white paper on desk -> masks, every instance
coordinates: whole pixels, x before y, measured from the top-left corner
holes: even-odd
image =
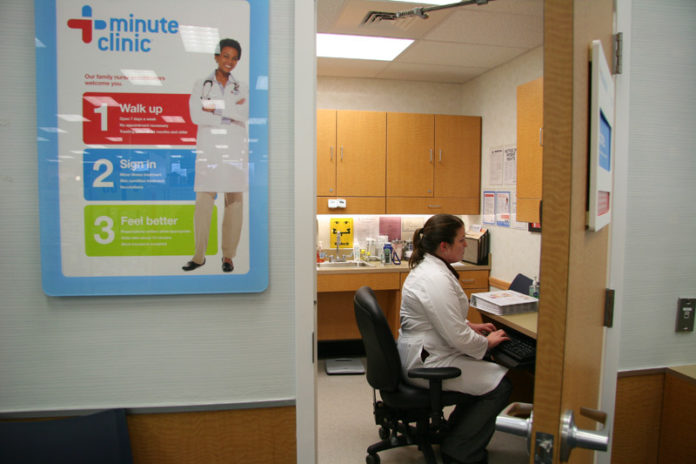
[[[473,293],[470,298],[470,303],[473,307],[498,315],[505,315],[535,311],[538,309],[538,299],[512,290],[502,290],[504,291],[483,292]]]

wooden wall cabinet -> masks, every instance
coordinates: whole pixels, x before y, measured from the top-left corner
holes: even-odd
[[[440,212],[459,214],[480,214],[480,182],[481,118],[470,116],[441,115],[406,113],[387,113],[387,214],[432,214]]]
[[[542,196],[543,129],[543,78],[539,78],[533,81],[517,86],[517,221],[539,223],[541,218],[539,208]]]
[[[456,214],[480,214],[481,117],[465,116],[321,109],[317,113],[317,214],[433,214],[441,212]],[[328,198],[344,198],[347,204],[346,209],[328,209]]]
[[[386,112],[342,110],[317,110],[317,191],[318,201],[317,208],[319,215],[334,212],[341,214],[384,213],[386,154]],[[330,197],[347,199],[348,208],[340,210],[328,210],[327,201]],[[370,200],[362,201],[350,197],[362,197]]]

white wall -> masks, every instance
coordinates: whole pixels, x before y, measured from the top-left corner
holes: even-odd
[[[543,47],[539,47],[523,55],[512,61],[490,71],[463,85],[462,113],[482,115],[482,190],[510,191],[513,199],[516,194],[515,185],[493,186],[489,185],[489,155],[491,148],[503,145],[516,145],[516,90],[517,86],[543,76]],[[492,263],[491,276],[508,282],[513,280],[517,273],[524,274],[531,278],[539,275],[541,234],[513,228],[495,226],[490,226]]]
[[[317,81],[317,98],[316,103],[318,109],[349,109],[371,111],[454,114],[460,114],[461,86],[456,84],[370,79],[319,77]]]
[[[696,333],[674,333],[677,297],[696,297],[696,209],[693,204],[696,197],[696,158],[694,154],[696,118],[696,3],[692,0],[678,0],[656,3],[646,0],[633,0],[632,5],[630,88],[630,116],[627,193],[624,290],[619,368],[623,370],[696,363]]]
[[[150,407],[258,403],[282,404],[295,402],[295,371],[293,247],[294,190],[293,177],[286,174],[293,171],[293,79],[293,4],[290,0],[275,0],[270,11],[270,89],[269,182],[271,271],[269,289],[261,294],[59,298],[46,297],[41,290],[38,218],[33,1],[11,0],[0,2],[0,60],[4,82],[0,91],[0,158],[3,168],[0,177],[0,258],[0,412],[58,410],[115,407]],[[312,225],[307,223],[307,233],[311,235]]]

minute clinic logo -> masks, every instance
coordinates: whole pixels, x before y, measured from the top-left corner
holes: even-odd
[[[92,43],[93,30],[101,30],[106,29],[107,23],[102,20],[92,20],[92,7],[86,4],[82,9],[81,19],[69,19],[67,22],[68,27],[72,29],[77,29],[82,31],[82,39],[83,43]]]
[[[85,4],[82,8],[82,17],[68,19],[67,26],[72,29],[81,30],[82,43],[89,44],[94,40],[99,51],[108,52],[137,52],[147,53],[151,51],[157,35],[179,35],[179,24],[177,20],[169,19],[165,17],[147,18],[138,17],[133,13],[128,13],[121,17],[111,17],[106,20],[92,19],[93,14],[91,6]],[[96,35],[95,31],[103,31]]]

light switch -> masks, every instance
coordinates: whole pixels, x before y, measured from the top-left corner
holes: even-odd
[[[696,304],[696,298],[679,298],[678,303],[677,318],[675,332],[694,332],[694,323]]]

